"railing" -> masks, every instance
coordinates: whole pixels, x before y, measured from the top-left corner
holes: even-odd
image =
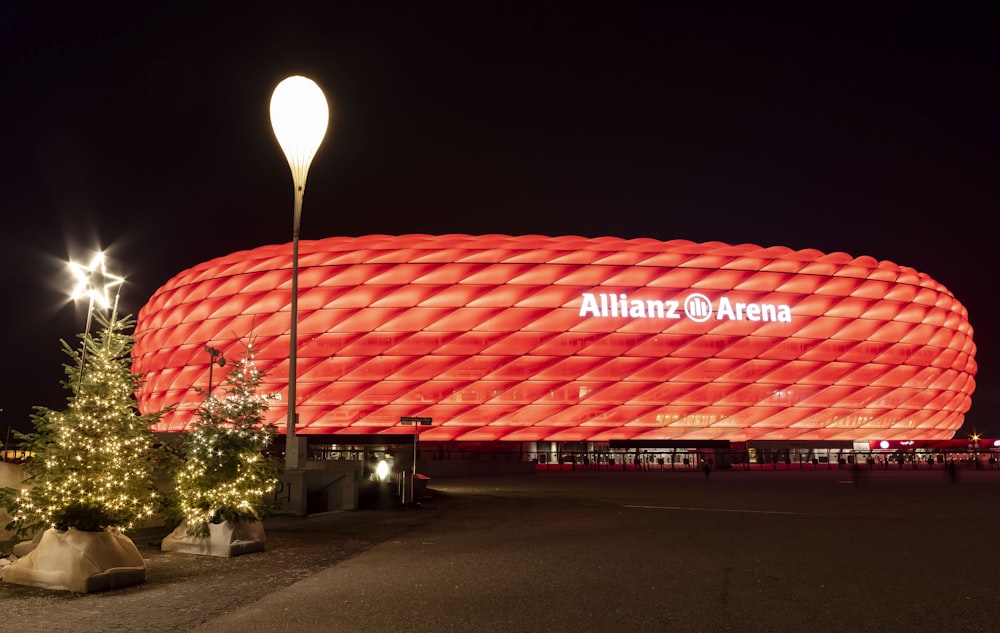
[[[872,452],[841,452],[836,456],[816,455],[808,451],[761,456],[753,460],[748,452],[732,451],[651,451],[644,452],[580,452],[564,453],[542,452],[529,455],[538,470],[678,471],[701,471],[706,464],[712,469],[733,470],[830,470],[845,469],[878,470],[931,470],[944,471],[950,468],[965,470],[989,470],[1000,471],[1000,463],[991,455],[970,455],[966,453],[936,452],[932,454],[911,453],[891,454]]]
[[[810,450],[806,449],[760,451],[754,455],[749,452],[713,449],[642,450],[608,449],[585,451],[503,451],[480,449],[418,447],[418,461],[517,462],[534,462],[537,470],[684,471],[700,471],[706,463],[713,469],[732,470],[829,470],[849,468],[911,470],[944,470],[953,464],[959,469],[1000,470],[1000,465],[993,454],[939,451],[931,453],[911,452],[901,453],[853,451]],[[350,449],[311,448],[309,458],[315,460],[364,460],[372,452],[356,448]]]

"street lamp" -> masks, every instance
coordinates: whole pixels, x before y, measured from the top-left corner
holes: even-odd
[[[213,370],[216,363],[221,367],[226,366],[226,360],[221,351],[208,345],[204,345],[204,351],[210,355],[209,375],[207,397],[206,399],[212,399],[213,381]]]
[[[270,117],[274,133],[291,169],[294,187],[291,317],[289,361],[288,411],[286,423],[286,469],[301,469],[305,453],[305,444],[300,445],[296,433],[297,326],[298,316],[298,245],[301,210],[306,179],[311,162],[325,135],[329,120],[329,108],[322,90],[310,79],[300,76],[291,76],[280,82],[273,92],[270,103]]]

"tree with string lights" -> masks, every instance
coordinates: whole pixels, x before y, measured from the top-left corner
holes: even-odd
[[[71,394],[63,411],[36,406],[32,419],[36,432],[21,436],[22,445],[32,456],[23,464],[27,475],[26,486],[19,491],[6,490],[6,503],[14,519],[9,527],[21,536],[52,527],[63,531],[71,528],[91,532],[112,528],[126,531],[158,510],[158,496],[154,484],[156,438],[149,429],[162,414],[140,414],[134,396],[142,378],[131,370],[132,328],[135,322],[130,316],[104,315],[98,312],[94,314],[101,331],[94,337],[88,331],[81,335],[82,345],[79,349],[62,340],[64,352],[73,360],[64,365],[66,377],[62,384]]]
[[[274,490],[277,483],[276,464],[263,452],[273,443],[275,428],[263,421],[273,395],[259,393],[262,374],[255,364],[252,344],[248,344],[242,358],[227,373],[222,386],[223,395],[220,399],[204,391],[205,400],[197,412],[198,420],[182,442],[181,448],[183,463],[176,471],[174,481],[178,510],[189,537],[209,536],[210,524],[256,522],[266,510],[266,496]]]

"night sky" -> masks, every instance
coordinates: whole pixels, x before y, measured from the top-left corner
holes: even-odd
[[[0,395],[0,441],[8,428],[28,430],[31,406],[63,407],[61,337],[71,341],[85,326],[86,305],[69,303],[71,284],[63,263],[106,248],[111,271],[126,276],[121,309],[135,315],[156,289],[180,271],[213,257],[291,239],[293,183],[267,118],[271,91],[284,76],[305,73],[325,89],[333,112],[330,131],[310,170],[302,222],[302,239],[381,233],[486,233],[642,237],[775,245],[872,256],[924,271],[949,288],[968,309],[978,349],[978,385],[964,431],[1000,438],[1000,346],[993,315],[1000,313],[996,219],[998,177],[998,15],[985,11],[922,12],[904,3],[883,9],[819,13],[814,8],[774,11],[670,9],[660,2],[334,3],[206,3],[60,4],[58,10],[17,0],[0,6],[2,274],[5,377]]]

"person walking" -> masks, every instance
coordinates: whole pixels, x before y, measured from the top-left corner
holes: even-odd
[[[951,459],[947,464],[947,468],[949,475],[949,479],[952,484],[957,483],[958,479],[958,466],[955,460]]]

